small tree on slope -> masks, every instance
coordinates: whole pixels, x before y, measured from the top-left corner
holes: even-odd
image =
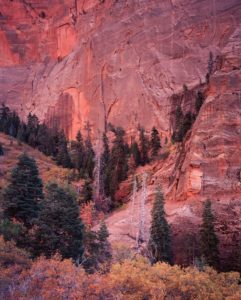
[[[161,147],[160,138],[158,130],[154,127],[152,128],[151,137],[151,151],[152,157],[156,157],[157,156],[159,151]]]
[[[140,128],[140,137],[139,135],[140,143],[141,159],[141,163],[143,166],[148,163],[149,163],[148,151],[149,149],[149,141],[146,135],[145,136],[145,132],[144,128]]]
[[[168,223],[166,219],[166,216],[164,208],[164,198],[162,192],[159,190],[157,190],[156,197],[153,206],[151,214],[152,218],[150,232],[149,248],[150,250],[152,259],[154,263],[158,261],[163,261],[171,263],[172,259],[171,243],[170,232],[170,228]]]
[[[4,154],[3,148],[0,142],[0,156],[3,156]]]
[[[100,246],[100,250],[99,259],[102,263],[107,262],[111,259],[111,247],[109,241],[108,242],[109,233],[108,229],[105,223],[106,222],[102,222],[100,226],[100,228],[98,232],[98,238]]]
[[[201,237],[201,253],[204,258],[206,263],[210,266],[217,268],[218,268],[219,264],[219,254],[218,245],[219,241],[216,235],[214,225],[214,218],[211,207],[211,201],[209,200],[205,200],[202,218],[201,233],[200,231]]]
[[[38,217],[39,207],[40,202],[43,198],[43,188],[41,178],[40,180],[38,169],[35,160],[31,158],[26,154],[22,154],[19,158],[17,166],[12,170],[10,182],[3,195],[3,206],[4,216],[10,220],[15,219],[20,222],[24,224],[29,229],[33,224],[33,220]]]

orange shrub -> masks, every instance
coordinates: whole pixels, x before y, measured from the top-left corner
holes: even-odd
[[[64,299],[73,300],[99,300],[103,299],[114,300],[140,300],[147,299],[160,300],[164,299],[203,300],[240,300],[241,290],[239,283],[240,278],[239,274],[234,272],[226,273],[218,273],[211,268],[207,268],[202,273],[193,267],[183,268],[162,263],[151,265],[144,257],[138,256],[134,259],[129,259],[113,265],[109,273],[105,274],[96,273],[92,275],[86,274],[81,266],[75,266],[71,260],[62,260],[57,256],[51,259],[40,258],[33,263],[31,268],[26,270],[21,273],[18,279],[12,287],[10,296],[3,299],[10,299],[27,300],[31,299],[46,300],[60,300]]]

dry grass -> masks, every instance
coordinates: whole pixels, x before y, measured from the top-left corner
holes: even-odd
[[[37,150],[32,148],[25,144],[20,145],[16,140],[4,134],[0,133],[0,143],[2,144],[4,151],[4,156],[0,156],[0,189],[4,187],[7,183],[12,169],[16,164],[18,159],[18,156],[25,152],[36,160],[39,170],[41,176],[44,183],[51,181],[63,182],[67,182],[70,174],[70,170],[62,168],[56,165],[54,161],[49,157],[47,157],[43,154]]]

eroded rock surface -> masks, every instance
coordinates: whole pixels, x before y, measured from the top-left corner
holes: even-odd
[[[1,1],[0,33],[2,52],[0,77],[1,100],[6,102],[26,116],[29,111],[35,112],[43,120],[61,119],[60,125],[66,130],[70,137],[74,137],[79,127],[83,127],[88,119],[94,127],[103,130],[106,121],[125,127],[130,133],[140,124],[149,129],[155,124],[165,135],[170,136],[170,124],[168,120],[170,106],[169,96],[182,90],[183,83],[191,87],[205,81],[209,52],[213,51],[214,55],[220,54],[225,47],[237,28],[241,13],[239,0],[225,1],[172,1],[168,0],[162,1],[153,0],[149,1],[85,1],[61,0],[49,1]],[[66,111],[62,98],[72,103]],[[228,60],[232,60],[232,49]]]

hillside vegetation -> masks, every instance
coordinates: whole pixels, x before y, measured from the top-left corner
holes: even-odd
[[[36,299],[47,300],[74,299],[78,300],[87,299],[95,300],[106,299],[140,300],[149,299],[159,300],[166,299],[193,299],[202,300],[206,299],[219,300],[239,300],[241,291],[239,283],[240,278],[239,274],[234,272],[224,273],[218,273],[213,269],[208,267],[201,271],[194,267],[182,268],[176,265],[172,266],[165,263],[158,263],[151,266],[146,259],[140,256],[130,259],[126,259],[122,252],[116,253],[115,262],[112,266],[109,272],[100,272],[92,274],[86,274],[82,267],[74,265],[69,259],[62,260],[57,256],[50,259],[45,259],[42,257],[33,262],[28,259],[26,253],[15,248],[13,244],[4,241],[0,238],[0,264],[2,271],[0,279],[0,294],[6,299],[12,300],[19,299]]]
[[[69,169],[65,169],[61,167],[56,165],[54,161],[49,157],[46,156],[37,150],[29,146],[24,143],[20,143],[15,139],[6,134],[0,133],[0,143],[3,147],[4,155],[0,157],[0,190],[7,184],[10,173],[13,167],[15,167],[19,156],[24,152],[35,159],[38,166],[41,177],[44,183],[52,180],[60,182],[66,182],[70,179],[71,172]]]

